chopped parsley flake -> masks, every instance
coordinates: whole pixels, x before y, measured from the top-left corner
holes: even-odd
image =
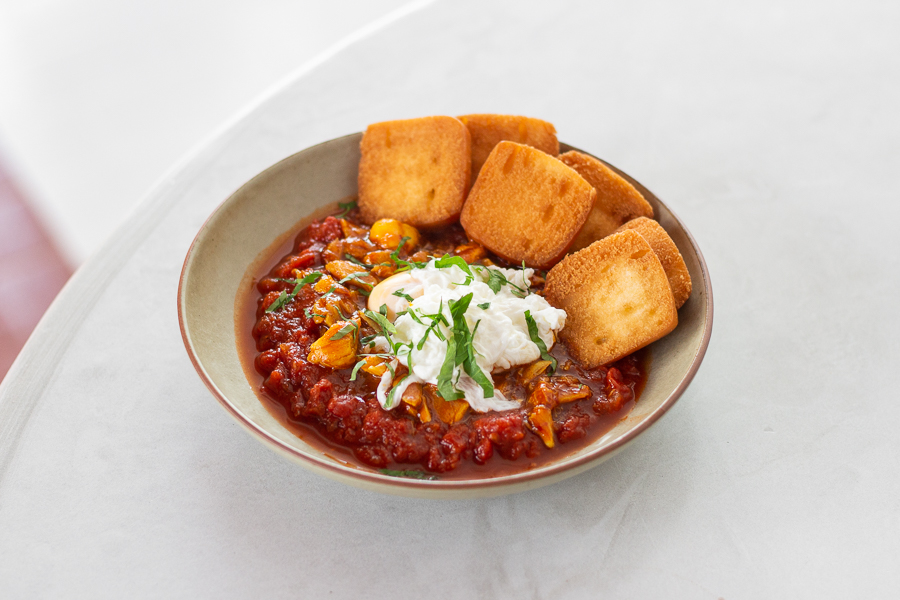
[[[409,295],[407,294],[403,291],[403,287],[393,292],[394,296],[402,298],[406,300],[407,302],[411,303],[415,300]]]
[[[277,299],[266,309],[267,313],[273,312],[279,310],[295,298],[299,293],[303,287],[318,280],[322,276],[322,272],[315,272],[309,274],[298,280],[297,279],[289,280],[285,279],[280,281],[282,281],[296,285],[290,294],[283,290]]]
[[[355,201],[344,203],[337,204],[342,211],[339,215],[338,213],[338,218],[344,218],[350,212],[357,207],[357,202]]]
[[[356,324],[348,323],[342,327],[333,335],[330,338],[332,341],[341,339],[350,334],[356,330]]]
[[[544,342],[539,335],[537,324],[535,320],[530,313],[530,309],[525,312],[525,318],[528,328],[529,336],[533,342],[537,345],[541,353],[541,360],[551,361],[550,369],[551,373],[555,372],[557,368],[558,362],[552,355],[550,355]]]
[[[351,372],[350,381],[355,381],[359,370],[366,362],[365,357],[356,363]]]

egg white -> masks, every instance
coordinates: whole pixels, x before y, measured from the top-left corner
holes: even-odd
[[[514,287],[504,284],[496,294],[487,284],[488,270],[498,270],[512,283],[525,290],[529,288],[532,269],[517,270],[472,265],[475,278],[466,285],[467,274],[457,266],[437,268],[433,259],[423,268],[412,270],[385,280],[374,289],[372,296],[390,298],[391,312],[396,314],[412,308],[424,324],[418,323],[410,314],[402,314],[394,322],[397,333],[391,336],[395,343],[414,344],[411,353],[406,346],[398,349],[397,360],[410,368],[410,375],[397,384],[389,406],[387,396],[393,378],[388,370],[383,377],[377,392],[379,402],[386,408],[396,407],[406,386],[414,382],[436,384],[447,352],[447,343],[431,332],[420,350],[418,346],[432,320],[421,315],[442,313],[452,325],[449,304],[472,292],[473,297],[464,316],[470,331],[476,331],[473,341],[476,363],[492,382],[491,374],[540,359],[540,349],[530,338],[524,312],[529,311],[537,326],[539,336],[549,350],[555,342],[555,334],[565,326],[566,312],[552,307],[543,297],[531,293],[519,298]],[[521,403],[506,398],[498,391],[486,399],[483,388],[459,367],[455,367],[453,377],[456,387],[465,393],[465,400],[475,412],[501,411],[518,408]],[[412,297],[412,303],[392,294],[399,290]],[[450,328],[440,325],[444,337],[451,335]],[[381,348],[388,345],[383,337],[376,341]],[[486,308],[478,307],[489,302]]]

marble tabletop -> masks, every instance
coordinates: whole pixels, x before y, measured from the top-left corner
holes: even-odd
[[[628,2],[412,2],[407,9],[347,39],[340,51],[306,66],[285,86],[225,125],[210,143],[171,170],[98,254],[83,265],[53,304],[0,387],[0,596],[7,598],[65,597],[542,598],[895,598],[900,588],[900,434],[900,343],[900,248],[897,167],[900,160],[900,6],[881,2]],[[175,298],[181,264],[195,233],[218,204],[255,173],[302,148],[393,118],[498,111],[540,117],[555,123],[561,140],[599,155],[641,180],[689,226],[708,262],[716,300],[716,319],[707,358],[684,397],[658,424],[607,463],[557,485],[491,500],[431,501],[382,496],[323,479],[287,462],[251,438],[220,408],[192,369],[179,335]]]

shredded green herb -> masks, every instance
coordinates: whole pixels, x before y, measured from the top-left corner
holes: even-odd
[[[315,272],[307,275],[300,279],[286,280],[281,280],[288,283],[293,283],[295,287],[289,295],[286,291],[282,291],[278,298],[266,309],[267,313],[273,312],[279,310],[295,298],[299,293],[303,287],[318,280],[322,276],[322,272]]]
[[[456,389],[452,382],[454,368],[457,350],[454,337],[450,337],[447,341],[447,350],[446,355],[437,379],[438,393],[443,399],[450,401],[464,398],[465,394]]]
[[[476,305],[483,310],[485,310],[489,309],[490,305],[490,302],[486,302],[484,303]]]
[[[400,268],[399,270],[407,269],[411,266],[409,262],[400,258],[400,253],[406,242],[410,240],[409,236],[405,236],[401,238],[401,239],[396,249],[390,253],[390,257],[391,261]]]
[[[403,312],[403,314],[409,314],[412,319],[417,323],[424,326],[424,322],[418,317],[414,309],[411,306],[409,309]],[[398,313],[398,317],[401,315]]]
[[[350,334],[356,330],[356,325],[349,323],[342,327],[334,334],[328,339],[332,340],[332,341],[341,339]]]
[[[384,408],[388,410],[392,409],[395,405],[396,393],[400,386],[403,381],[409,377],[407,375],[395,383],[390,391],[387,396],[386,401]],[[394,374],[393,370],[389,364],[388,367],[391,371],[393,378]]]
[[[446,341],[445,337],[441,331],[439,325],[442,323],[449,328],[449,324],[444,316],[442,312],[443,308],[443,301],[441,299],[438,312],[434,314],[424,314],[421,316],[432,319],[431,325],[427,328],[423,337],[419,342],[417,346],[418,351],[422,349],[429,333],[433,331],[440,341]]]
[[[363,267],[367,269],[371,269],[374,265],[368,265],[360,260],[354,256],[350,254],[345,252],[344,257],[349,261],[359,266]]]
[[[412,303],[414,300],[410,295],[406,294],[403,290],[403,288],[401,288],[397,290],[391,295],[405,299],[407,302]]]
[[[314,317],[318,317],[323,318],[327,315],[320,314],[312,311],[310,307],[307,307],[304,311],[306,318],[311,319]]]
[[[509,285],[512,289],[512,293],[517,296],[523,298],[528,295],[528,290],[517,285],[511,282],[502,272],[497,269],[487,269],[488,273],[488,278],[485,282],[492,291],[497,295],[503,285]]]
[[[339,203],[338,206],[343,212],[337,215],[339,219],[340,218],[344,218],[350,212],[357,207],[357,202],[355,201],[345,203]]]
[[[408,345],[412,347],[411,343],[407,344],[402,342],[395,342],[391,335],[397,333],[395,326],[388,320],[386,316],[380,313],[375,313],[369,310],[364,310],[362,314],[367,318],[374,328],[378,329],[385,338],[396,356],[399,348]]]
[[[350,381],[355,381],[359,370],[366,362],[365,358],[358,361],[353,368],[351,372]]]
[[[473,281],[474,276],[469,266],[461,256],[445,255],[444,256],[436,260],[434,264],[436,268],[449,268],[453,266],[456,266],[466,274],[466,278],[464,282],[456,285],[468,285]]]
[[[528,327],[529,335],[533,343],[537,345],[541,353],[541,360],[551,361],[550,369],[551,373],[555,372],[557,368],[558,362],[552,355],[550,355],[544,342],[539,335],[538,328],[536,322],[530,313],[530,309],[525,312],[525,319]]]
[[[480,322],[476,323],[475,329],[470,332],[465,318],[465,313],[473,297],[472,292],[455,301],[451,300],[449,304],[451,315],[453,322],[452,335],[447,337],[447,351],[438,378],[438,393],[446,400],[455,400],[464,398],[465,394],[456,388],[453,379],[455,367],[460,366],[484,391],[485,398],[494,397],[494,387],[489,378],[481,369],[475,360],[474,341],[474,336]],[[457,383],[461,373],[457,373]]]
[[[349,275],[341,279],[338,283],[342,284],[349,281],[356,279],[361,279],[361,278],[369,276],[369,272],[356,272]],[[370,288],[373,287],[371,283],[365,282],[360,282]]]
[[[454,322],[454,336],[457,345],[456,354],[456,365],[462,365],[467,374],[483,389],[485,398],[490,398],[494,396],[494,387],[490,380],[476,363],[474,351],[474,336],[481,321],[477,322],[474,330],[470,332],[464,315],[474,294],[470,293],[460,299],[460,303],[451,305],[451,312]]]
[[[393,324],[389,321],[385,315],[371,311],[372,310],[364,309],[363,314],[375,323],[376,323],[382,332],[393,334],[396,334],[396,329]]]

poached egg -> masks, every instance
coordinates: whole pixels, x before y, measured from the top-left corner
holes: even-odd
[[[548,350],[554,345],[557,333],[565,326],[566,312],[553,307],[542,297],[529,291],[532,269],[505,269],[493,266],[467,265],[433,258],[423,268],[414,268],[387,278],[373,289],[368,300],[368,308],[377,313],[384,304],[388,319],[392,320],[396,333],[379,336],[374,342],[377,350],[394,354],[396,362],[409,368],[409,375],[394,384],[391,369],[383,374],[377,393],[378,400],[385,409],[396,408],[405,389],[412,383],[439,385],[439,378],[448,350],[448,340],[453,338],[453,320],[449,303],[473,294],[463,316],[470,332],[475,362],[492,384],[491,374],[535,361],[541,357],[541,350],[531,337],[526,316],[526,310],[536,323],[538,335]],[[496,389],[490,394],[464,370],[462,365],[455,365],[451,379],[456,389],[465,393],[465,400],[475,412],[501,411],[518,408],[520,401],[507,399]],[[434,328],[439,328],[441,335],[435,335]],[[435,317],[443,314],[444,321]]]

